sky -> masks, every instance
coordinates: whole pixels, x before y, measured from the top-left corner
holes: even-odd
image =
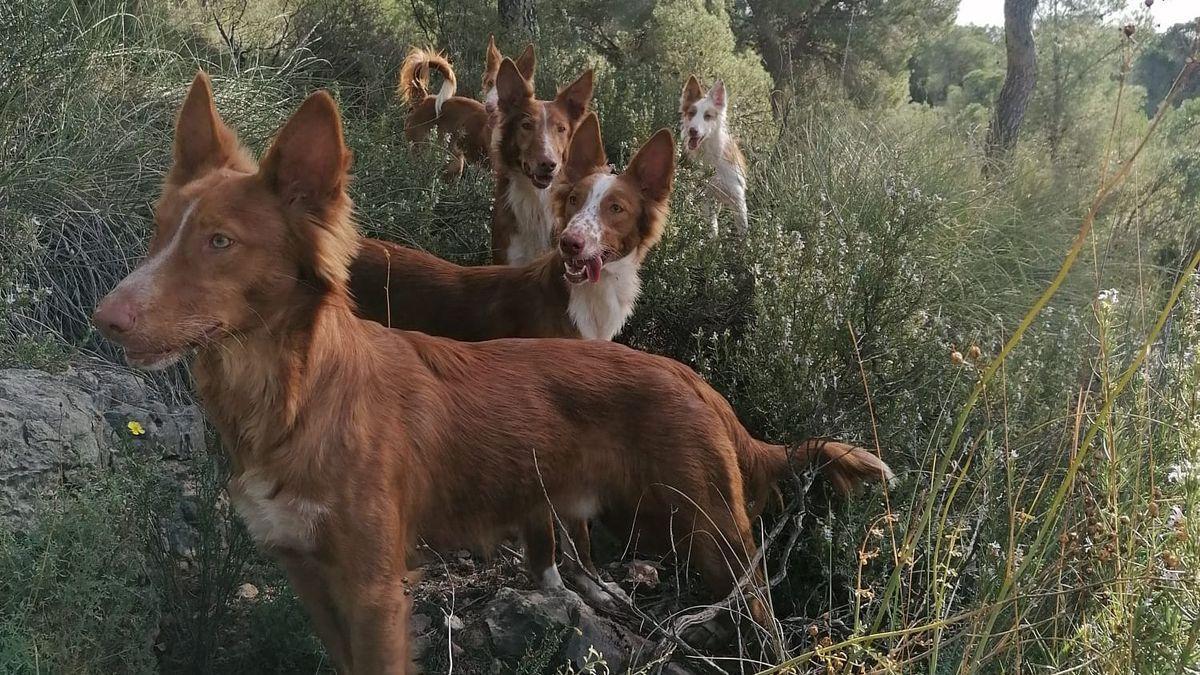
[[[1157,28],[1164,29],[1181,22],[1193,19],[1200,15],[1200,0],[1156,0],[1150,10]],[[1003,25],[1003,0],[961,0],[957,20],[958,24]],[[1145,12],[1143,0],[1129,0],[1125,16],[1134,16],[1134,12]]]

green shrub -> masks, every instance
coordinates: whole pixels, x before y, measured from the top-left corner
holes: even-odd
[[[149,516],[167,492],[149,476],[138,472],[97,471],[81,477],[76,486],[40,506],[31,527],[18,530],[0,529],[0,673],[95,672],[147,673],[156,671],[155,643],[160,618],[159,589],[150,583],[151,561],[148,552],[151,539],[156,535]]]

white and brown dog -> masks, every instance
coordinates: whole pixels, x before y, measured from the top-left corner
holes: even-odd
[[[717,79],[706,93],[695,76],[691,75],[684,87],[681,98],[681,142],[687,156],[695,159],[714,172],[708,183],[709,195],[715,203],[709,203],[707,210],[714,238],[719,234],[718,223],[719,206],[723,205],[733,210],[738,236],[744,235],[748,227],[748,215],[746,203],[746,161],[735,140],[730,134],[727,125],[727,93],[722,81]]]

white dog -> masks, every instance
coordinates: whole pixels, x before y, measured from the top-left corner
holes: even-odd
[[[745,235],[748,225],[748,216],[746,202],[746,162],[735,140],[729,133],[727,126],[727,98],[725,86],[721,80],[716,80],[706,94],[693,74],[685,85],[681,98],[681,141],[687,156],[695,158],[715,172],[709,182],[710,197],[717,203],[709,205],[708,212],[714,237],[718,235],[718,213],[720,204],[733,209],[738,236]]]

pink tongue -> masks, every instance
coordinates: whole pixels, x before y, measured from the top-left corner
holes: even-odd
[[[587,277],[590,282],[595,283],[600,280],[602,265],[600,257],[599,256],[588,259],[585,264]]]

